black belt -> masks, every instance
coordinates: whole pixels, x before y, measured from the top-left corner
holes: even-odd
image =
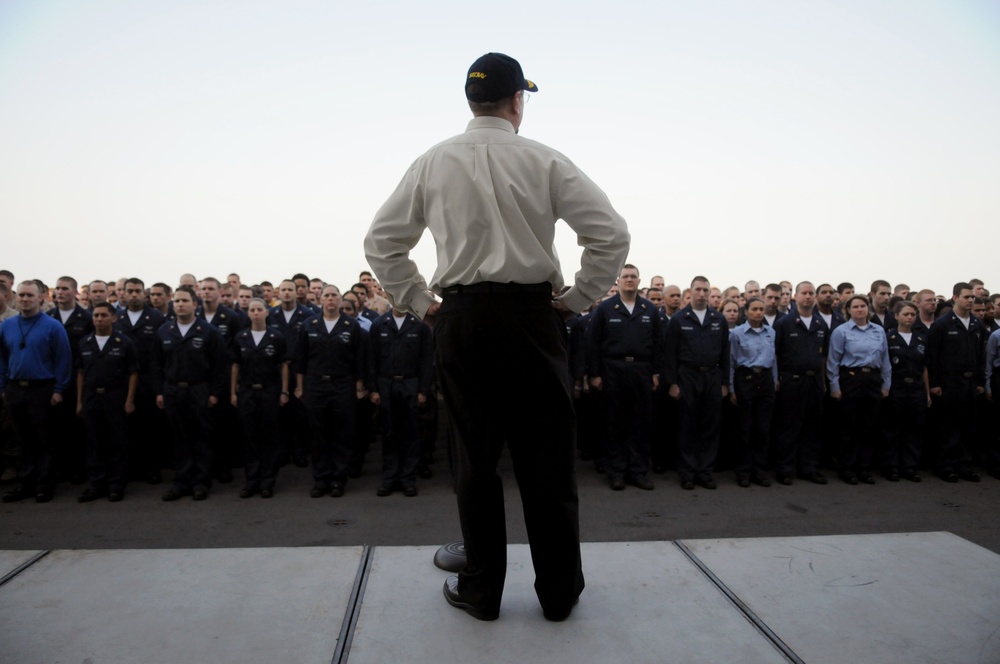
[[[609,356],[605,359],[622,361],[627,363],[640,362],[645,362],[647,363],[651,361],[648,357],[626,356]]]
[[[168,382],[169,385],[179,388],[187,389],[188,388],[199,386],[207,384],[206,382],[195,382],[179,381],[174,382]]]
[[[709,372],[718,368],[718,365],[704,365],[682,364],[681,366],[684,368],[703,373]]]
[[[123,386],[111,386],[109,387],[100,387],[86,388],[85,391],[89,389],[92,393],[100,395],[115,391],[122,391],[126,388]]]
[[[16,379],[10,382],[14,382],[17,386],[24,388],[35,387],[43,387],[54,386],[56,380],[52,379],[24,380]]]
[[[839,372],[843,375],[844,374],[854,375],[855,373],[866,374],[876,373],[880,371],[879,367],[864,366],[859,367],[841,367]]]
[[[819,372],[815,370],[808,370],[804,371],[793,371],[781,372],[781,375],[787,375],[794,379],[797,379],[803,376],[810,377],[816,376]]]
[[[514,294],[537,293],[552,294],[552,288],[549,282],[530,284],[487,282],[481,282],[476,284],[466,285],[453,285],[443,289],[444,295],[470,295],[493,294]]]
[[[972,371],[961,372],[957,371],[944,371],[946,372],[941,372],[943,376],[959,377],[968,378],[972,378],[976,373]]]
[[[250,388],[254,390],[260,390],[265,389],[265,385],[259,383],[255,383],[250,385]]]
[[[765,367],[753,366],[737,366],[737,371],[747,372],[751,372],[757,374],[763,373],[769,370]]]
[[[383,379],[389,380],[397,382],[401,382],[406,380],[415,379],[417,378],[417,376],[395,375],[389,376],[382,376]]]

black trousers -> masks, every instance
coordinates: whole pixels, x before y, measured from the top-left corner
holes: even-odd
[[[53,391],[53,383],[34,383],[29,386],[22,386],[18,380],[9,380],[5,390],[6,400],[14,430],[20,442],[18,461],[18,483],[23,491],[51,491],[56,481],[53,465],[52,427],[53,409],[51,402]]]
[[[841,439],[838,451],[838,471],[844,472],[870,471],[875,440],[878,430],[877,425],[879,408],[882,397],[881,390],[881,376],[877,370],[866,373],[856,370],[843,369],[840,373],[841,402],[842,406]]]
[[[762,477],[766,474],[770,436],[770,427],[776,396],[773,377],[770,369],[755,372],[752,368],[740,367],[735,370],[734,383],[740,432],[740,444],[735,455],[734,466],[737,475],[748,476],[752,474]]]
[[[348,476],[348,468],[355,446],[354,430],[357,411],[356,387],[353,379],[335,381],[307,383],[303,401],[308,412],[312,436],[312,470],[314,482],[318,484],[328,484],[332,482],[346,483]]]
[[[602,379],[602,390],[604,398],[605,412],[606,471],[609,476],[644,476],[648,471],[650,449],[649,442],[652,414],[652,365],[648,362],[627,362],[623,360],[605,359],[604,364],[605,370]]]
[[[397,482],[405,486],[414,484],[420,457],[419,415],[417,401],[419,378],[413,378],[402,380],[380,377],[378,381],[381,400],[379,407],[379,419],[382,435],[382,484],[387,486]]]
[[[214,420],[212,409],[208,403],[209,389],[207,384],[202,383],[183,387],[173,386],[168,384],[163,387],[164,409],[172,432],[175,470],[174,485],[181,488],[203,487],[210,488],[212,483],[213,442]]]
[[[547,285],[536,285],[523,292],[508,293],[446,294],[435,325],[437,368],[456,439],[458,507],[468,562],[458,578],[461,596],[482,611],[499,610],[506,574],[506,537],[503,489],[496,467],[504,445],[508,445],[520,494],[535,574],[535,590],[544,611],[559,612],[568,611],[584,587],[580,556],[577,489],[574,470],[574,415],[568,375],[567,343],[564,323],[552,307]]]
[[[683,479],[707,475],[713,472],[719,446],[721,424],[722,376],[718,368],[707,371],[681,366],[678,371],[678,384],[681,391],[678,412],[678,474]]]
[[[278,424],[281,407],[280,402],[280,384],[261,389],[256,389],[241,385],[238,395],[238,411],[245,435],[244,460],[245,486],[250,488],[273,489],[275,484],[277,472],[278,438]]]
[[[122,387],[99,393],[85,387],[82,399],[82,417],[86,433],[86,462],[88,483],[95,489],[111,488],[122,489],[126,483],[126,464],[128,443],[125,404],[128,389]]]
[[[776,397],[773,424],[775,431],[773,457],[776,473],[784,475],[793,474],[796,468],[804,474],[818,473],[822,446],[820,434],[825,379],[819,371],[810,376],[804,373],[795,374],[782,372],[779,376],[780,383]]]
[[[915,471],[919,463],[927,411],[927,395],[922,378],[912,383],[896,383],[895,378],[884,409],[883,434],[885,441],[885,449],[882,459],[882,466],[887,472]]]
[[[938,409],[939,441],[939,455],[935,464],[937,473],[964,472],[970,470],[972,458],[970,453],[974,440],[976,430],[975,413],[975,385],[972,378],[961,376],[944,375],[940,380],[941,396],[933,398],[933,408]]]

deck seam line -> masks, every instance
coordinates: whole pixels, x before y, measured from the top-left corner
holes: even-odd
[[[673,543],[726,597],[782,655],[795,664],[806,664],[803,660],[751,609],[702,561],[680,540],[673,540]]]
[[[52,550],[44,550],[35,555],[30,559],[2,577],[0,580],[0,587],[12,580],[21,573],[49,554]]]
[[[345,615],[337,641],[337,645],[332,660],[332,664],[345,664],[348,659],[353,637],[360,615],[364,595],[370,575],[375,546],[364,545],[361,558],[355,578]]]

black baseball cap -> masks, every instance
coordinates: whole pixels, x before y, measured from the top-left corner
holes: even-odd
[[[538,88],[533,82],[525,78],[520,64],[512,57],[499,53],[487,53],[476,60],[469,69],[465,84],[467,100],[478,103],[493,102],[510,97],[520,90],[537,92]]]

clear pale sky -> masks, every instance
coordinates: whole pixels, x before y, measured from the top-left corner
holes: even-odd
[[[852,281],[862,290],[876,277],[941,291],[975,275],[1000,291],[995,245],[1000,217],[1000,4],[994,0],[697,1],[545,2],[297,2],[0,0],[0,267],[52,284],[62,273],[84,280],[130,276],[175,284],[183,271],[220,277],[236,270],[248,284],[304,272],[347,288],[366,267],[361,241],[373,216],[413,160],[428,147],[463,130],[470,116],[462,93],[465,74],[473,59],[490,50],[512,54],[540,89],[528,105],[521,133],[566,153],[602,187],[629,223],[633,241],[630,261],[640,266],[644,283],[656,273],[684,285],[701,272],[718,286],[779,280]],[[578,266],[579,248],[564,224],[557,244],[568,281]],[[414,252],[426,278],[435,271],[430,236]]]

